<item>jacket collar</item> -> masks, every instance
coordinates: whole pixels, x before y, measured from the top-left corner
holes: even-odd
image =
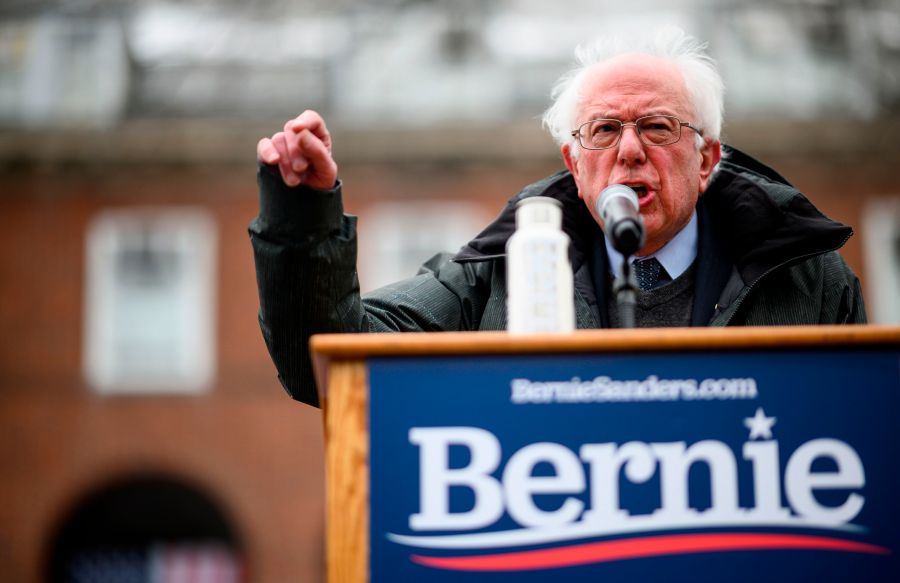
[[[710,222],[718,241],[722,243],[746,284],[750,285],[766,273],[776,267],[799,261],[813,255],[839,249],[853,233],[850,227],[826,217],[802,194],[773,170],[736,149],[728,148],[714,179],[702,198],[709,211]]]
[[[745,283],[749,285],[774,267],[841,247],[852,234],[851,228],[828,218],[817,209],[783,177],[772,169],[735,148],[723,146],[723,159],[711,184],[701,199],[707,223],[711,237],[700,241],[701,254],[705,245],[718,244],[738,270]],[[547,196],[559,200],[563,205],[563,231],[571,238],[570,254],[575,271],[589,255],[600,229],[578,195],[574,179],[568,171],[563,171],[528,186],[508,201],[498,218],[458,252],[454,259],[458,262],[473,262],[505,257],[506,242],[515,230],[515,207],[520,200],[533,196]]]
[[[575,270],[584,262],[586,253],[590,250],[591,243],[600,231],[599,227],[578,195],[574,179],[568,171],[562,171],[527,186],[520,192],[509,200],[497,218],[454,256],[453,260],[459,262],[472,262],[505,257],[507,241],[515,231],[515,216],[516,206],[521,200],[534,196],[544,196],[561,201],[563,209],[563,217],[562,230],[571,238],[570,257]]]

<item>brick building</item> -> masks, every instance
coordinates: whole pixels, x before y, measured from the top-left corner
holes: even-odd
[[[323,510],[322,425],[319,411],[290,401],[279,386],[257,327],[254,271],[246,227],[256,212],[253,149],[259,128],[174,125],[161,128],[123,128],[112,132],[8,133],[0,135],[4,164],[0,170],[0,326],[4,331],[0,360],[0,424],[5,436],[0,447],[0,494],[7,503],[0,508],[0,578],[11,581],[36,581],[91,561],[168,556],[240,570],[251,581],[303,581],[323,579]],[[520,186],[561,167],[553,149],[538,131],[524,131],[499,141],[473,131],[444,132],[440,144],[428,141],[434,132],[398,134],[395,152],[372,146],[384,136],[337,134],[335,138],[349,211],[361,217],[360,267],[367,287],[421,259],[438,247],[456,248],[476,232]],[[865,232],[874,208],[897,219],[894,169],[899,149],[895,121],[839,134],[856,136],[835,141],[812,126],[731,127],[732,141],[776,166],[829,215],[858,229],[842,252],[872,296]],[[101,356],[117,350],[122,362],[109,364]],[[187,369],[166,366],[186,353]],[[176,351],[153,366],[155,351]],[[402,208],[411,209],[416,221],[403,223]]]

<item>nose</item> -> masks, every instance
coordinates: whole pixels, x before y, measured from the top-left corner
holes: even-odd
[[[646,153],[644,149],[644,145],[639,136],[636,127],[632,124],[624,124],[618,147],[618,161],[623,164],[630,165],[642,163],[646,160]]]

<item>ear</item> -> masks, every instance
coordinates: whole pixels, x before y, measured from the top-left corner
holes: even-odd
[[[721,144],[719,140],[706,140],[700,150],[701,159],[699,191],[701,193],[705,191],[709,184],[713,170],[721,159]]]
[[[578,158],[573,155],[571,144],[566,143],[561,146],[561,152],[566,166],[576,180],[577,181],[579,172],[578,163]]]

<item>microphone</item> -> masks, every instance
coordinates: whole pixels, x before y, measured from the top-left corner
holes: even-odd
[[[613,248],[626,257],[633,255],[645,244],[645,233],[643,219],[639,211],[639,199],[634,190],[624,184],[613,184],[603,190],[597,202],[597,212],[603,223],[603,229]]]

